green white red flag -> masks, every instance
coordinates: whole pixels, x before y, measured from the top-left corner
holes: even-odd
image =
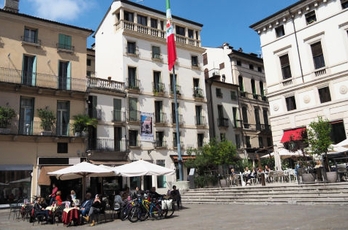
[[[166,34],[167,46],[168,64],[168,68],[170,72],[175,64],[177,57],[176,53],[175,38],[174,31],[172,23],[172,18],[170,6],[170,0],[166,0],[166,16],[167,20],[166,25]]]

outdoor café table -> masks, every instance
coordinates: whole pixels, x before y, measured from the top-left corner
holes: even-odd
[[[74,221],[74,225],[79,224],[80,220],[79,219],[79,208],[75,207],[70,207],[72,208],[65,208],[63,211],[62,217],[62,221],[64,225],[70,225],[72,221]]]

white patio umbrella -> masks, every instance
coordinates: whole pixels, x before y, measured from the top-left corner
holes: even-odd
[[[163,175],[170,175],[175,173],[175,169],[171,169],[161,166],[142,160],[138,160],[130,163],[119,166],[114,167],[114,170],[117,175],[119,175],[127,177],[134,177],[141,176],[154,175],[158,176]]]
[[[297,157],[302,157],[303,155],[302,151],[300,150],[298,150],[294,152],[292,152],[284,148],[278,151],[279,155],[281,158],[282,159],[290,158],[294,156]],[[269,158],[270,156],[274,156],[275,153],[273,152],[271,153],[263,156],[260,158]],[[304,155],[307,156],[309,155]]]
[[[87,162],[82,162],[77,164],[76,164],[59,170],[47,173],[47,174],[52,176],[56,176],[57,179],[64,180],[68,180],[82,178],[82,199],[84,199],[84,197],[86,190],[86,178],[89,177],[103,177],[116,176],[114,171],[111,169],[106,169],[105,167],[101,167]]]
[[[335,146],[338,146],[348,148],[348,138],[336,144]]]

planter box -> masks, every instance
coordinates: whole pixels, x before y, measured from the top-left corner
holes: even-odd
[[[334,172],[326,172],[327,178],[329,183],[333,183],[337,182],[337,173],[336,171]]]
[[[52,135],[52,131],[43,131],[42,130],[41,135],[46,136],[51,136]]]
[[[309,173],[303,173],[302,176],[302,183],[314,183],[315,181],[315,174]]]

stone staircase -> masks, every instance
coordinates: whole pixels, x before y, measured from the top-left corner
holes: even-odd
[[[257,205],[280,204],[316,205],[348,205],[348,183],[342,182],[338,183],[303,184],[287,183],[271,183],[264,186],[259,185],[228,187],[203,188],[191,189],[183,193],[182,194],[182,201],[183,205],[188,204],[218,203],[221,204],[240,204]]]

